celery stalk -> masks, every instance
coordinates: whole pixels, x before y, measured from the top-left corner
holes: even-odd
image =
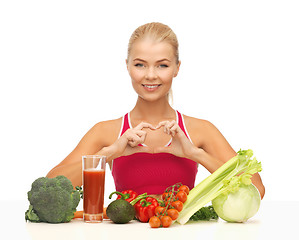
[[[184,203],[184,207],[176,221],[181,224],[185,224],[195,212],[221,194],[230,192],[237,191],[241,183],[248,185],[252,183],[250,179],[253,174],[262,170],[261,165],[255,158],[251,159],[253,155],[252,150],[240,150],[237,155],[228,161],[219,168],[212,174],[205,179],[190,191],[187,201]]]

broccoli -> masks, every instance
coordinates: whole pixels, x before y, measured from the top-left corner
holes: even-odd
[[[28,199],[30,203],[29,209],[25,212],[25,219],[34,222],[39,222],[58,223],[67,222],[71,221],[73,217],[80,200],[80,193],[72,188],[73,186],[70,180],[64,176],[58,176],[54,178],[41,177],[35,180],[32,184],[31,189],[28,193]]]

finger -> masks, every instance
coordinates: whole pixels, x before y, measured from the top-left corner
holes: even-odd
[[[179,129],[178,130],[179,126],[177,125],[172,126],[170,129],[169,129],[171,137],[172,136],[173,137],[177,134]]]
[[[141,144],[144,143],[146,136],[147,133],[144,131],[143,130],[141,134],[140,132],[139,138],[140,136],[140,142]]]
[[[176,122],[175,120],[174,120],[170,121],[162,121],[155,127],[157,128],[161,128],[159,127],[164,126],[170,124],[172,125],[177,123]]]
[[[156,127],[156,129],[158,129],[162,126],[164,126],[170,121],[163,121],[159,123]]]
[[[134,129],[138,130],[142,130],[144,128],[149,128],[153,130],[157,129],[152,125],[152,124],[144,122],[141,122],[141,123],[137,125]]]
[[[170,130],[173,126],[177,125],[176,121],[172,120],[173,121],[163,121],[159,123],[156,127],[157,129],[163,126],[164,126],[164,129],[163,129],[166,134],[171,134]]]
[[[139,136],[135,135],[130,135],[132,136],[129,136],[128,140],[128,144],[132,147],[134,147],[141,143],[141,138]]]
[[[165,128],[167,134],[171,134],[171,128],[172,128],[176,126],[176,122],[174,120],[172,121],[167,123],[164,128]]]
[[[146,131],[140,130],[134,130],[134,133],[138,136],[140,137],[146,135]]]
[[[167,126],[169,123],[169,121],[163,121],[159,123],[156,127],[156,129],[158,129],[163,126],[164,127],[163,130],[167,135],[168,133]]]
[[[142,143],[140,144],[144,143],[145,139],[147,134],[146,131],[140,130],[134,130],[134,132],[140,139],[139,138],[139,143]]]
[[[148,147],[142,146],[134,146],[136,147],[128,148],[127,148],[124,154],[124,156],[133,154],[138,152],[142,152],[153,153],[153,150]]]
[[[137,146],[139,145],[135,143],[137,142],[130,141],[129,140],[128,145],[133,148]]]

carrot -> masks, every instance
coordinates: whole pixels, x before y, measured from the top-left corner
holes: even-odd
[[[76,211],[74,214],[74,219],[77,218],[83,218],[83,211]]]
[[[103,218],[105,219],[109,219],[109,218],[106,213],[106,211],[107,207],[104,207],[103,212]]]
[[[74,214],[74,218],[73,219],[79,218],[83,218],[83,211],[76,211]],[[105,219],[109,219],[106,213],[106,208],[107,210],[106,206],[103,210],[103,218]]]

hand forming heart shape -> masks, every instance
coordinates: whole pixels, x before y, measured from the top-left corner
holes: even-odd
[[[154,149],[158,147],[168,146],[171,141],[172,141],[172,137],[168,134],[163,131],[163,128],[157,128],[153,130],[149,128],[143,128],[143,131],[147,132],[144,140],[144,145],[150,148],[150,149]]]
[[[126,155],[130,155],[139,152],[158,153],[162,152],[169,153],[181,157],[188,157],[193,151],[195,147],[186,136],[182,130],[175,121],[162,121],[155,127],[148,123],[141,123],[133,129],[128,129],[118,140],[116,144],[116,148],[118,149],[118,155],[122,156]],[[167,144],[171,141],[171,145]],[[140,146],[141,143],[144,146]]]

